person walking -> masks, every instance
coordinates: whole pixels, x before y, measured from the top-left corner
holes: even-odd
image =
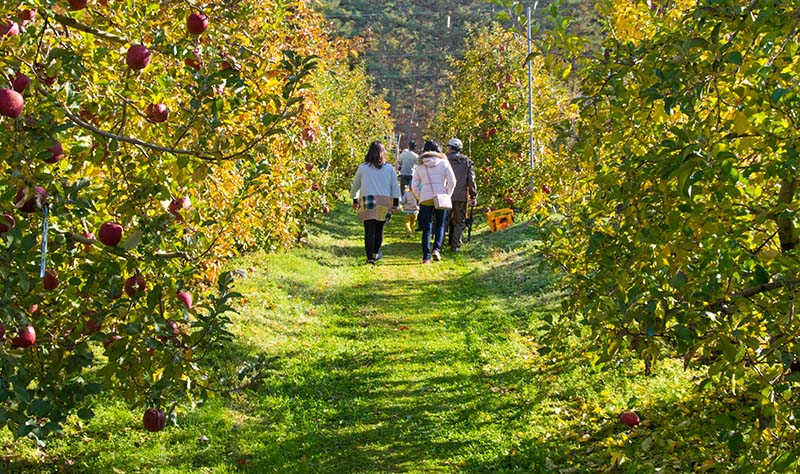
[[[447,213],[447,227],[449,231],[448,241],[452,252],[458,252],[462,244],[462,239],[468,217],[468,206],[473,207],[477,204],[477,191],[474,164],[471,159],[461,153],[463,143],[457,138],[451,138],[448,143],[449,153],[446,155],[456,177],[456,186],[452,196],[452,210]]]
[[[392,166],[386,163],[387,152],[383,144],[378,141],[373,141],[369,148],[364,161],[358,168],[355,174],[351,188],[350,196],[353,200],[353,209],[358,210],[358,215],[364,226],[364,240],[367,263],[374,265],[376,261],[382,258],[381,248],[383,240],[384,226],[390,219],[392,214],[396,212],[400,196],[400,191],[395,172]]]
[[[413,237],[417,221],[417,217],[419,210],[419,206],[415,196],[411,191],[409,186],[405,186],[403,196],[400,202],[401,202],[404,216],[404,225],[408,236]]]
[[[447,209],[436,209],[434,197],[438,194],[444,194],[451,195],[456,186],[456,178],[446,156],[442,153],[439,144],[429,139],[424,145],[423,152],[420,156],[420,164],[416,168],[412,180],[411,189],[419,201],[420,209],[418,218],[422,233],[422,243],[423,263],[428,264],[432,258],[437,261],[441,259],[441,251],[443,242]],[[433,247],[431,250],[431,234],[433,234]]]
[[[416,144],[414,140],[410,140],[407,148],[400,153],[397,164],[400,177],[400,188],[403,189],[410,184],[416,167],[419,161],[419,155],[415,152]]]

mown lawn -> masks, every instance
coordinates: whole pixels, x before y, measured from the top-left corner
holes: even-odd
[[[523,223],[501,233],[489,233],[481,220],[464,252],[428,266],[421,265],[419,243],[405,237],[398,221],[389,225],[383,259],[374,267],[363,264],[360,226],[351,212],[341,206],[309,236],[307,245],[287,253],[249,255],[232,263],[241,275],[236,288],[244,295],[233,329],[238,339],[218,361],[218,376],[253,366],[262,370],[201,407],[179,407],[177,425],[155,435],[141,429],[140,413],[112,400],[102,400],[94,407],[97,417],[81,426],[71,425],[62,439],[54,439],[42,450],[24,440],[14,442],[3,432],[0,472],[73,473],[415,473],[728,472],[741,456],[763,456],[770,448],[731,453],[716,421],[741,403],[733,397],[697,392],[693,373],[683,370],[679,361],[664,361],[651,377],[643,375],[643,366],[630,358],[601,366],[594,364],[586,341],[576,338],[554,339],[547,324],[578,324],[561,315],[561,302],[566,296],[556,290],[555,279],[536,252],[536,228]],[[629,408],[639,411],[643,422],[633,430],[617,421],[620,413]]]

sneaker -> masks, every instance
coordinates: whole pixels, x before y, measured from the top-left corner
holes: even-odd
[[[430,264],[430,259],[423,259],[422,263],[425,264]]]
[[[435,249],[432,252],[432,256],[433,260],[438,261],[442,260],[441,259],[441,256],[439,250]]]
[[[373,259],[368,259],[367,262],[367,264],[373,265],[375,264],[375,260]]]
[[[376,262],[381,259],[383,255],[382,256],[382,251],[379,251],[376,255],[375,253],[374,261]]]

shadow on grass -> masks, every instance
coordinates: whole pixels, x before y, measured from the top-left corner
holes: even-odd
[[[221,459],[228,461],[233,471],[258,473],[275,472],[355,473],[360,472],[486,472],[490,466],[504,462],[501,454],[515,431],[523,429],[527,410],[546,393],[537,391],[529,398],[521,397],[518,388],[531,379],[531,372],[519,368],[486,374],[486,346],[505,339],[510,332],[528,333],[536,301],[503,305],[504,301],[545,294],[551,281],[533,277],[529,253],[513,251],[535,237],[522,225],[491,235],[478,228],[460,256],[447,255],[435,277],[421,264],[420,233],[413,240],[404,235],[401,222],[392,222],[387,229],[382,266],[409,267],[403,279],[391,280],[357,274],[355,285],[320,289],[291,276],[281,277],[280,286],[289,294],[302,296],[316,305],[330,305],[330,338],[340,339],[335,353],[313,352],[314,348],[294,348],[273,366],[264,367],[270,375],[246,391],[223,399],[231,411],[244,411],[235,422],[226,418],[232,415],[222,409],[212,415],[192,414],[185,423],[220,434],[214,445],[202,448],[179,431],[165,434],[171,441],[192,443],[188,448],[165,451],[160,467],[185,466],[208,469]],[[328,237],[307,245],[313,259],[323,266],[359,265],[363,258],[361,224],[353,213],[339,205],[318,227]],[[215,376],[235,385],[241,367],[257,359],[259,348],[235,343],[216,361]],[[540,449],[532,446],[526,450],[526,462],[536,465],[546,453],[563,457],[571,450],[563,445],[567,440],[556,435]],[[500,251],[504,258],[468,272],[457,266]],[[26,464],[8,465],[5,472],[31,472]],[[60,472],[97,472],[74,467]],[[387,305],[405,310],[386,311]],[[439,337],[449,345],[437,346]],[[484,300],[497,301],[492,308]],[[240,407],[237,398],[247,399]],[[218,425],[227,427],[224,436]]]

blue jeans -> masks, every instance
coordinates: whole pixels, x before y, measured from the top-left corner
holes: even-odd
[[[419,224],[422,230],[422,242],[423,260],[430,260],[431,256],[431,234],[433,234],[434,241],[433,245],[433,249],[441,251],[444,237],[445,227],[446,210],[436,210],[434,206],[420,205],[418,218]]]

